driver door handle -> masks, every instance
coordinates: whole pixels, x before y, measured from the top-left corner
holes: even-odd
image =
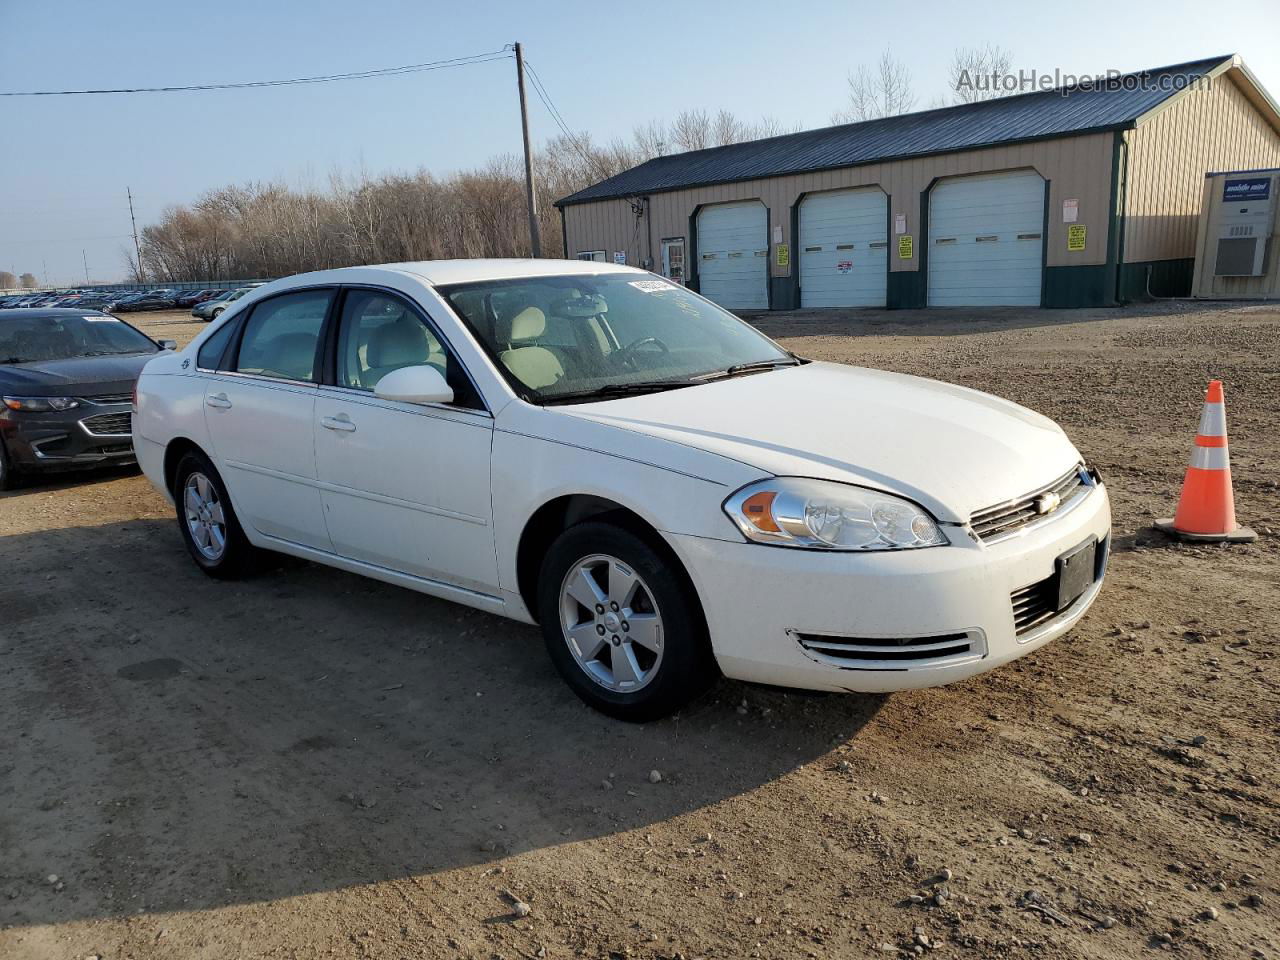
[[[320,423],[326,429],[343,432],[353,432],[357,430],[356,425],[345,415],[338,417],[322,417]]]
[[[231,408],[232,403],[224,392],[214,395],[210,395],[206,397],[206,405],[212,408],[223,409]]]

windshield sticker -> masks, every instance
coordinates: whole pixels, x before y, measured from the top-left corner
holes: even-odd
[[[84,316],[81,318],[89,322],[120,322],[117,318],[110,316]]]
[[[643,292],[650,293],[673,289],[673,285],[661,280],[638,280],[634,281],[629,281],[629,285]]]

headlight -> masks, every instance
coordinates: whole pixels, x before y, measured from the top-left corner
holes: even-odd
[[[79,401],[71,397],[26,397],[4,396],[2,401],[11,410],[27,412],[40,412],[63,411],[79,407]]]
[[[777,478],[750,484],[731,496],[724,504],[725,511],[747,538],[755,542],[805,548],[847,551],[872,551],[921,548],[949,543],[933,519],[922,508],[900,497],[873,490],[840,483],[803,478]]]

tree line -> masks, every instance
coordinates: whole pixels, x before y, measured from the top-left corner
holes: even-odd
[[[426,170],[352,178],[336,173],[322,186],[291,186],[275,181],[212,189],[190,204],[173,207],[141,232],[139,262],[132,249],[124,251],[135,282],[167,282],[271,277],[348,265],[461,257],[521,257],[530,255],[522,161],[515,155],[502,155],[480,168],[441,177]],[[753,123],[726,111],[685,110],[667,124],[653,122],[636,128],[629,139],[596,145],[588,135],[556,137],[546,143],[533,159],[544,257],[565,257],[559,217],[553,201],[657,156],[741,142],[795,131],[770,117]],[[832,117],[833,122],[848,122],[907,112],[916,104],[909,71],[887,51],[873,68],[861,67],[849,74],[848,105]],[[1007,69],[1010,56],[996,47],[957,51],[951,71]],[[973,100],[973,92],[953,85],[952,102]]]
[[[38,282],[36,277],[33,273],[25,272],[18,276],[8,270],[0,270],[0,290],[21,288],[26,289],[34,289]]]

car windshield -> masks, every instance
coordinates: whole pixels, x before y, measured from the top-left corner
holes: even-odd
[[[0,363],[10,364],[59,360],[92,356],[133,354],[156,352],[159,348],[155,343],[135,329],[115,318],[107,316],[67,316],[0,318]]]
[[[565,402],[688,386],[704,381],[801,362],[735,316],[679,286],[652,275],[618,274],[549,276],[451,285],[438,290],[486,349],[517,392],[533,402]]]

